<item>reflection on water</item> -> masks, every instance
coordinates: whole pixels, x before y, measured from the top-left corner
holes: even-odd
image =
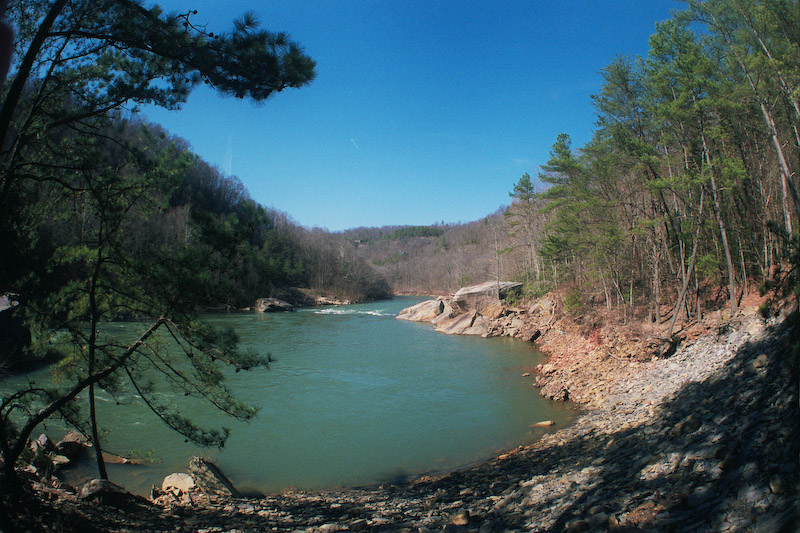
[[[529,428],[535,422],[549,418],[563,426],[574,414],[568,406],[544,401],[523,375],[542,360],[532,345],[508,339],[487,339],[436,334],[429,325],[394,320],[397,311],[419,300],[405,297],[389,301],[335,308],[303,309],[295,313],[211,315],[205,318],[216,325],[235,327],[245,347],[275,357],[270,369],[231,374],[229,384],[238,397],[260,407],[259,415],[248,424],[228,420],[202,403],[185,404],[184,413],[207,425],[231,427],[233,433],[223,450],[195,448],[164,426],[130,393],[120,407],[114,402],[100,402],[100,424],[110,430],[106,447],[119,453],[152,454],[161,462],[144,466],[110,465],[112,479],[141,494],[173,471],[185,471],[191,456],[197,454],[211,458],[244,491],[272,492],[288,487],[314,489],[370,484],[459,467],[533,440],[545,430]],[[50,422],[47,429],[56,440],[63,429]],[[14,385],[8,381],[0,383],[4,392]],[[133,324],[113,324],[122,331]],[[34,377],[45,379],[46,369]],[[80,475],[94,475],[90,467]],[[170,390],[161,393],[169,399]]]

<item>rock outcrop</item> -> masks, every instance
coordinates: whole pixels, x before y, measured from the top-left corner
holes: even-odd
[[[195,456],[191,460],[189,466],[189,471],[199,488],[208,494],[215,495],[221,497],[240,497],[241,495],[224,473],[215,464]]]
[[[404,309],[397,315],[396,319],[418,322],[431,322],[441,315],[444,310],[444,304],[442,300],[428,300]]]
[[[91,445],[83,435],[74,430],[69,430],[64,436],[56,445],[57,453],[68,458],[71,461],[78,459]]]
[[[290,303],[274,298],[259,298],[254,305],[253,310],[260,313],[267,312],[289,312],[294,311],[294,307]]]
[[[433,323],[436,331],[447,334],[460,334],[486,337],[493,336],[509,336],[521,338],[526,341],[535,340],[550,328],[555,316],[556,308],[554,300],[545,297],[527,310],[510,306],[505,300],[510,294],[517,294],[522,287],[521,283],[492,281],[481,284],[462,288],[450,299],[440,298],[419,303],[403,310],[397,315],[397,319]]]
[[[127,507],[138,501],[143,501],[142,497],[131,494],[122,487],[107,480],[97,479],[92,479],[83,485],[78,492],[79,499],[98,504],[119,508]]]
[[[227,501],[233,498],[241,498],[241,495],[227,476],[214,464],[209,461],[195,456],[190,461],[187,473],[173,473],[166,476],[162,482],[160,490],[154,486],[151,490],[151,500],[161,504],[198,505],[196,504],[211,505],[215,501]]]
[[[508,295],[518,293],[522,287],[522,283],[503,281],[490,281],[477,285],[464,287],[458,290],[453,297],[453,303],[462,311],[479,308],[506,299]]]

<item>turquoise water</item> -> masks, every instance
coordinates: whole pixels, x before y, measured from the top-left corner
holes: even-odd
[[[110,477],[130,490],[143,494],[173,471],[185,471],[191,455],[202,455],[216,462],[242,491],[270,493],[286,488],[319,489],[373,484],[463,466],[532,441],[545,430],[529,428],[535,422],[550,418],[563,427],[575,414],[569,406],[543,400],[524,373],[531,371],[543,358],[531,344],[509,339],[451,336],[435,333],[430,325],[395,320],[396,313],[421,299],[399,297],[394,300],[335,308],[302,309],[295,313],[210,315],[204,318],[217,325],[235,327],[245,347],[272,354],[276,360],[269,369],[231,374],[229,385],[239,398],[261,407],[258,416],[248,424],[228,420],[204,403],[190,404],[185,412],[206,425],[231,427],[232,434],[223,450],[197,448],[167,428],[133,396],[129,405],[118,406],[107,397],[101,398],[100,425],[109,430],[106,448],[121,453],[151,453],[160,463],[139,466],[110,465]],[[52,422],[46,430],[57,440],[62,429]],[[120,323],[109,326],[122,331],[142,326]],[[11,380],[0,383],[4,391],[14,386]],[[34,378],[45,379],[46,369]],[[94,475],[89,467],[81,475]]]

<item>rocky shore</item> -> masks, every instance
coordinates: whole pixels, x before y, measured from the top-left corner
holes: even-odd
[[[798,402],[798,357],[793,351],[800,337],[787,323],[768,324],[751,309],[728,320],[720,320],[693,333],[686,329],[683,340],[662,353],[663,345],[654,346],[646,339],[621,339],[594,327],[571,326],[540,305],[524,322],[511,324],[516,317],[503,311],[494,320],[506,321],[520,336],[549,321],[539,344],[552,355],[533,380],[545,391],[556,391],[587,406],[576,422],[567,428],[555,428],[531,446],[518,449],[478,466],[439,476],[429,476],[407,483],[357,489],[311,493],[290,491],[256,500],[195,491],[188,497],[174,490],[149,500],[131,496],[109,505],[46,487],[28,495],[36,515],[16,525],[30,529],[46,523],[61,531],[362,531],[679,531],[798,531],[798,513],[800,433],[800,406]]]

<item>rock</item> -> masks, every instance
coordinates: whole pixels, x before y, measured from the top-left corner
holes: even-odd
[[[348,305],[352,302],[349,300],[339,300],[339,299],[322,296],[317,296],[314,300],[315,305],[321,306],[324,305],[337,305],[335,306],[344,305]]]
[[[529,308],[528,313],[532,315],[550,314],[554,311],[555,307],[555,302],[551,298],[547,297],[543,297]]]
[[[123,507],[135,501],[137,497],[127,492],[121,487],[107,480],[93,479],[81,486],[78,496],[80,499],[114,507]]]
[[[472,335],[487,336],[489,332],[490,327],[490,323],[486,318],[481,315],[476,313],[476,314],[471,326],[463,331],[462,334],[467,335]]]
[[[532,428],[546,428],[551,427],[555,425],[555,422],[551,420],[546,420],[544,421],[540,421],[529,426]]]
[[[368,529],[369,525],[366,519],[357,519],[350,523],[349,527],[351,531],[359,531]]]
[[[64,436],[56,445],[57,453],[64,456],[73,461],[82,455],[85,450],[91,447],[91,445],[83,435],[74,430],[69,430]]]
[[[542,331],[539,329],[533,328],[535,329],[529,329],[522,332],[519,337],[525,342],[531,342],[535,341],[541,337]]]
[[[758,370],[767,366],[768,362],[768,357],[766,354],[762,353],[752,361],[752,367],[754,370]]]
[[[455,317],[457,313],[449,303],[443,300],[443,309],[439,315],[434,318],[431,322],[435,325],[445,320]]]
[[[565,524],[565,529],[569,531],[585,531],[591,528],[590,524],[585,520],[577,518],[571,520]]]
[[[210,462],[196,456],[191,459],[189,466],[189,471],[192,475],[197,486],[207,493],[222,497],[241,497],[241,495],[231,482],[217,466]]]
[[[428,300],[402,310],[397,316],[396,319],[418,322],[430,322],[439,316],[444,312],[444,302],[440,300]]]
[[[780,494],[784,492],[785,486],[781,477],[777,475],[775,475],[770,478],[769,482],[769,486],[773,494]]]
[[[480,284],[462,288],[457,291],[453,298],[454,304],[462,310],[475,309],[498,301],[504,299],[510,294],[517,292],[522,288],[523,284],[518,282],[498,281],[490,281]]]
[[[294,311],[294,307],[287,302],[274,298],[258,298],[253,307],[254,311],[259,313],[268,312],[287,312]]]
[[[686,434],[694,432],[701,427],[702,423],[698,417],[693,414],[691,414],[684,420],[675,425],[670,432],[670,436],[675,437],[680,437]]]
[[[164,478],[162,483],[161,490],[166,492],[170,489],[175,488],[183,492],[188,492],[194,489],[196,485],[194,478],[190,475],[185,473],[172,473]]]
[[[436,331],[448,334],[462,334],[473,325],[474,322],[477,315],[477,311],[473,310],[469,312],[462,314],[451,319],[439,322],[436,326]]]
[[[58,455],[58,454],[53,456],[51,460],[52,460],[53,465],[58,466],[65,466],[69,464],[71,462],[69,458],[63,455]]]
[[[555,371],[556,367],[552,364],[548,364],[541,365],[540,373],[543,375],[547,375]]]
[[[106,452],[102,452],[103,458],[106,463],[111,464],[143,464],[144,461],[140,459],[126,457],[112,453]]]
[[[458,526],[465,526],[469,524],[470,516],[470,512],[467,510],[461,510],[451,517],[451,524]]]
[[[35,440],[31,442],[30,447],[34,453],[44,453],[53,452],[57,451],[56,447],[51,440],[46,434],[42,433]]]
[[[480,309],[481,314],[486,317],[493,320],[499,318],[505,314],[507,310],[502,303],[498,301],[499,302],[493,302],[485,306]]]

